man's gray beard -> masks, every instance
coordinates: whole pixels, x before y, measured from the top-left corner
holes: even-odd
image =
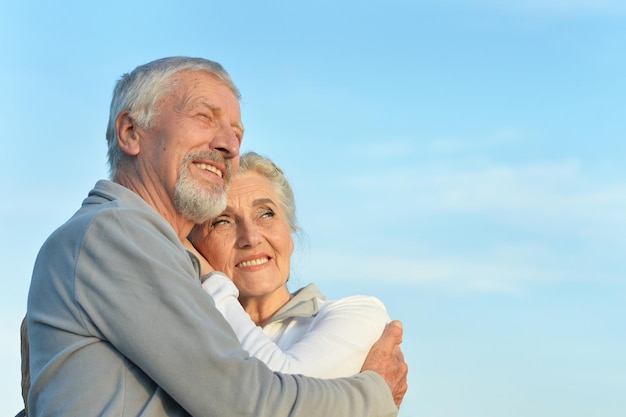
[[[224,188],[217,184],[212,184],[210,191],[205,189],[189,176],[189,168],[191,158],[185,160],[177,179],[175,187],[174,202],[176,208],[183,216],[197,224],[203,223],[209,219],[218,215],[226,208],[227,200],[227,190],[230,180],[225,184]],[[227,171],[224,176],[227,181],[230,177],[230,166],[227,166]]]

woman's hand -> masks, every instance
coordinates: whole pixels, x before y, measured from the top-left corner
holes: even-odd
[[[201,270],[201,276],[203,277],[210,273],[214,271],[214,269],[209,263],[206,259],[193,245],[187,238],[183,243],[185,247],[197,257],[200,262]]]

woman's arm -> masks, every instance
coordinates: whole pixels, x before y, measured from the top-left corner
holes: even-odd
[[[319,313],[312,321],[300,340],[283,350],[266,335],[250,318],[238,301],[238,290],[227,276],[219,272],[212,272],[201,286],[214,298],[217,307],[232,327],[245,350],[267,364],[270,369],[283,373],[300,374],[322,378],[330,378],[353,375],[359,372],[366,356],[373,343],[379,338],[385,326],[389,321],[389,317],[383,304],[375,297],[355,296],[325,303]]]

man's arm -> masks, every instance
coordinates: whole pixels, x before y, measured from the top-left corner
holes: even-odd
[[[294,375],[274,374],[260,362],[247,356],[226,322],[202,289],[186,252],[173,232],[165,239],[162,225],[135,218],[130,213],[118,212],[111,218],[100,218],[92,224],[83,241],[74,292],[79,310],[74,313],[91,336],[110,344],[124,357],[137,366],[192,415],[257,416],[376,416],[395,415],[396,411],[383,380],[373,373],[365,373],[355,377],[332,380],[320,380]],[[373,365],[371,369],[386,377]],[[45,320],[44,315],[39,315],[36,320]],[[391,363],[385,365],[385,369],[394,367]]]

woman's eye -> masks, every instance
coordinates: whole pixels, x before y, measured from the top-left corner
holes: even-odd
[[[263,218],[267,218],[274,217],[275,213],[272,210],[268,209],[267,210],[263,210],[261,213],[261,217]]]
[[[218,218],[211,222],[211,227],[216,227],[223,226],[229,224],[229,222],[227,219],[223,218]]]

